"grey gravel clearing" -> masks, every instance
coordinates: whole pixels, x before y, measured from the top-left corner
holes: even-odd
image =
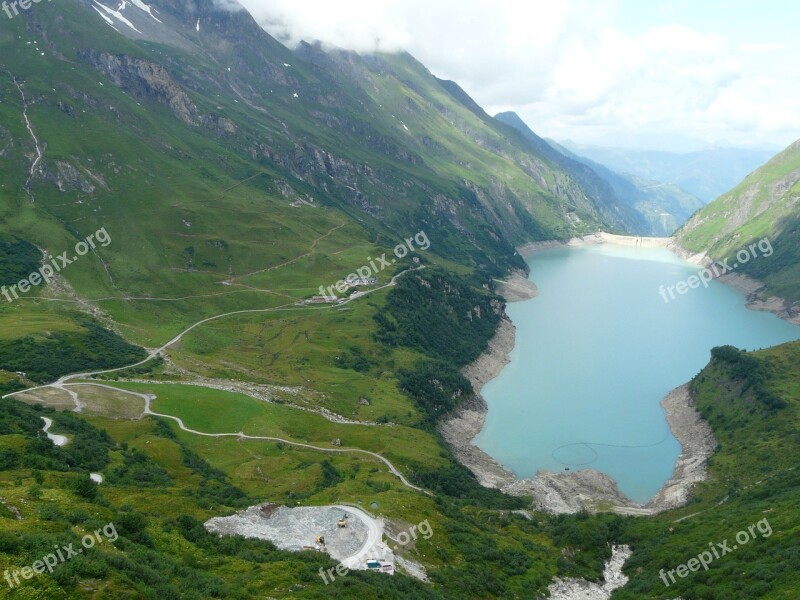
[[[368,533],[367,527],[356,514],[348,513],[347,528],[339,528],[337,522],[345,514],[341,509],[330,507],[278,507],[267,517],[260,506],[253,506],[232,516],[211,518],[205,525],[208,531],[222,535],[237,535],[245,537],[269,540],[281,549],[292,551],[300,551],[307,547],[313,547],[317,536],[322,535],[325,539],[326,551],[336,560],[343,560],[358,552],[367,541]]]

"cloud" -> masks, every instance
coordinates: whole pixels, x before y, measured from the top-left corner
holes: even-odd
[[[740,45],[739,49],[743,52],[762,52],[781,51],[786,49],[787,45],[783,43],[771,43],[749,43]]]
[[[800,109],[793,100],[800,95],[800,68],[790,64],[792,53],[782,41],[742,40],[709,29],[695,28],[674,21],[693,9],[685,0],[663,0],[654,11],[655,19],[624,27],[620,3],[616,0],[461,0],[457,3],[444,0],[324,1],[244,0],[245,5],[269,32],[291,46],[304,39],[314,39],[361,52],[408,50],[440,77],[455,80],[489,112],[515,109],[539,134],[588,142],[636,133],[648,134],[656,145],[659,136],[690,136],[711,142],[724,136],[734,142],[772,142],[785,145],[800,135]]]

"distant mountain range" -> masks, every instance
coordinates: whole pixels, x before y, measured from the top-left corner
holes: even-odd
[[[636,213],[637,224],[629,229],[630,233],[652,236],[669,236],[697,210],[704,205],[698,198],[675,185],[644,179],[631,175],[618,173],[607,167],[570,150],[550,140],[545,140],[534,133],[515,112],[506,112],[495,115],[496,119],[518,130],[541,152],[550,156],[564,168],[578,174],[575,177],[582,181],[585,187],[602,190],[604,194],[623,204]]]
[[[676,185],[707,203],[736,186],[744,177],[770,159],[776,152],[767,149],[733,148],[711,148],[689,153],[678,153],[650,150],[640,150],[579,144],[571,141],[565,141],[559,143],[573,152],[605,166],[619,173],[630,174],[643,179]]]

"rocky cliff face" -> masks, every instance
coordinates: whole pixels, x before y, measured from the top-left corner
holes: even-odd
[[[116,85],[136,98],[155,101],[168,107],[186,124],[194,126],[198,125],[198,109],[183,89],[177,84],[169,73],[161,64],[125,55],[114,55],[90,50],[82,53],[82,57]]]
[[[158,63],[121,54],[114,55],[92,51],[87,51],[82,54],[83,58],[120,88],[140,100],[157,102],[169,108],[184,123],[193,127],[203,127],[219,135],[236,134],[238,127],[234,121],[224,116],[201,114],[198,108],[181,85],[174,79],[166,68]]]

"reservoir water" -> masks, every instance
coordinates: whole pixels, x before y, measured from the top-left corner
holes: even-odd
[[[728,344],[751,350],[800,339],[800,328],[769,313],[747,310],[743,293],[716,281],[689,291],[666,303],[658,291],[660,285],[674,285],[696,273],[699,267],[686,263],[668,250],[606,245],[580,248],[557,248],[534,253],[526,259],[540,294],[532,300],[508,304],[507,311],[518,332],[510,364],[482,389],[489,408],[484,428],[473,442],[520,477],[532,477],[541,469],[559,472],[589,467],[609,474],[629,498],[642,503],[652,498],[670,477],[681,448],[671,433],[659,401],[672,389],[688,381],[708,363],[711,347]]]

